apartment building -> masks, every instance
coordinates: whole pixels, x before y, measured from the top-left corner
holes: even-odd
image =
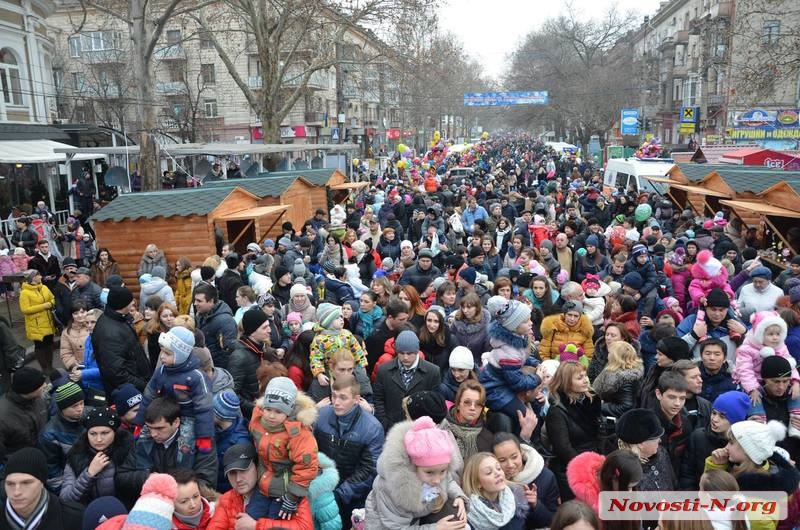
[[[58,10],[47,21],[52,30],[58,59],[55,65],[60,115],[64,120],[99,124],[127,131],[135,131],[137,126],[137,104],[152,104],[158,107],[160,132],[178,142],[201,141],[251,143],[263,141],[262,124],[216,49],[210,35],[189,18],[171,20],[155,53],[156,102],[137,102],[135,93],[136,73],[130,70],[130,41],[126,24],[90,9],[81,27],[76,26],[76,20],[82,20],[82,7],[74,0],[60,0]],[[398,117],[399,89],[385,73],[388,69],[387,60],[377,60],[381,45],[370,32],[350,29],[336,48],[337,64],[312,74],[304,91],[280,125],[281,140],[290,143],[323,143],[345,141],[363,144],[364,151],[384,140]],[[265,85],[256,45],[245,31],[225,31],[221,41],[241,82],[257,99]],[[288,97],[299,87],[302,69],[293,66],[288,68],[281,82],[281,98]],[[232,16],[224,19],[226,25],[240,23],[240,19]]]

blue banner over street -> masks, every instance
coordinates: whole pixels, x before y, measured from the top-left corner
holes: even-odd
[[[639,109],[633,108],[621,109],[621,124],[620,131],[622,135],[638,135],[638,131]]]
[[[549,100],[549,96],[547,91],[516,91],[512,92],[500,92],[464,93],[464,106],[497,106],[520,105],[542,105],[547,104]]]

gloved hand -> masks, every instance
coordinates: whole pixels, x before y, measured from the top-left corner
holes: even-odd
[[[196,442],[196,446],[199,452],[206,454],[210,453],[212,448],[211,439],[207,437],[202,438],[197,438]]]
[[[280,512],[279,517],[283,519],[289,519],[297,512],[298,506],[298,501],[291,499],[288,495],[284,494],[281,498],[281,508]]]

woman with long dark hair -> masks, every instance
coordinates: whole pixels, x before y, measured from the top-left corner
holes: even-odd
[[[112,275],[120,275],[120,271],[118,263],[114,259],[109,250],[104,247],[98,248],[97,256],[90,268],[92,280],[101,287],[105,287],[108,277]]]
[[[444,315],[438,309],[429,309],[425,315],[425,322],[419,331],[420,349],[425,355],[425,359],[439,366],[442,370],[446,369],[449,356],[451,351],[458,345],[458,341],[450,331],[446,324]]]
[[[74,381],[80,379],[78,367],[84,364],[84,349],[87,338],[90,332],[85,323],[89,305],[85,300],[77,299],[72,304],[70,321],[61,333],[60,344],[60,357],[67,371],[71,372],[78,371],[77,376],[72,378]]]

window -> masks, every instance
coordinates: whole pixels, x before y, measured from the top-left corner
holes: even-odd
[[[204,85],[215,85],[215,64],[201,64],[201,73],[202,81]]]
[[[167,44],[170,46],[178,45],[181,40],[181,30],[166,30],[166,36]]]
[[[18,62],[16,56],[10,48],[3,48],[0,52],[0,84],[2,87],[3,97],[6,104],[20,106],[24,105]]]
[[[71,72],[71,78],[72,86],[75,91],[80,91],[84,90],[85,86],[85,77],[83,72]]]
[[[62,91],[64,87],[64,73],[62,69],[58,68],[53,68],[53,79],[54,87],[56,91]]]
[[[200,49],[213,49],[214,47],[213,41],[211,37],[210,32],[206,30],[200,30],[198,35],[200,43]]]
[[[700,93],[700,80],[699,76],[693,75],[686,78],[683,83],[683,106],[695,106],[697,103],[697,99]]]
[[[218,116],[218,112],[217,103],[216,99],[204,99],[205,118],[214,118]]]
[[[768,20],[763,23],[762,40],[763,45],[771,45],[777,43],[780,35],[780,20]]]
[[[68,39],[70,57],[81,57],[81,36],[73,36]]]
[[[175,62],[171,62],[167,66],[168,73],[170,82],[176,83],[185,81],[185,71],[182,64],[175,64]]]
[[[627,188],[627,186],[629,175],[625,173],[621,172],[617,172],[616,178],[615,181],[615,187],[619,188],[620,187]]]

